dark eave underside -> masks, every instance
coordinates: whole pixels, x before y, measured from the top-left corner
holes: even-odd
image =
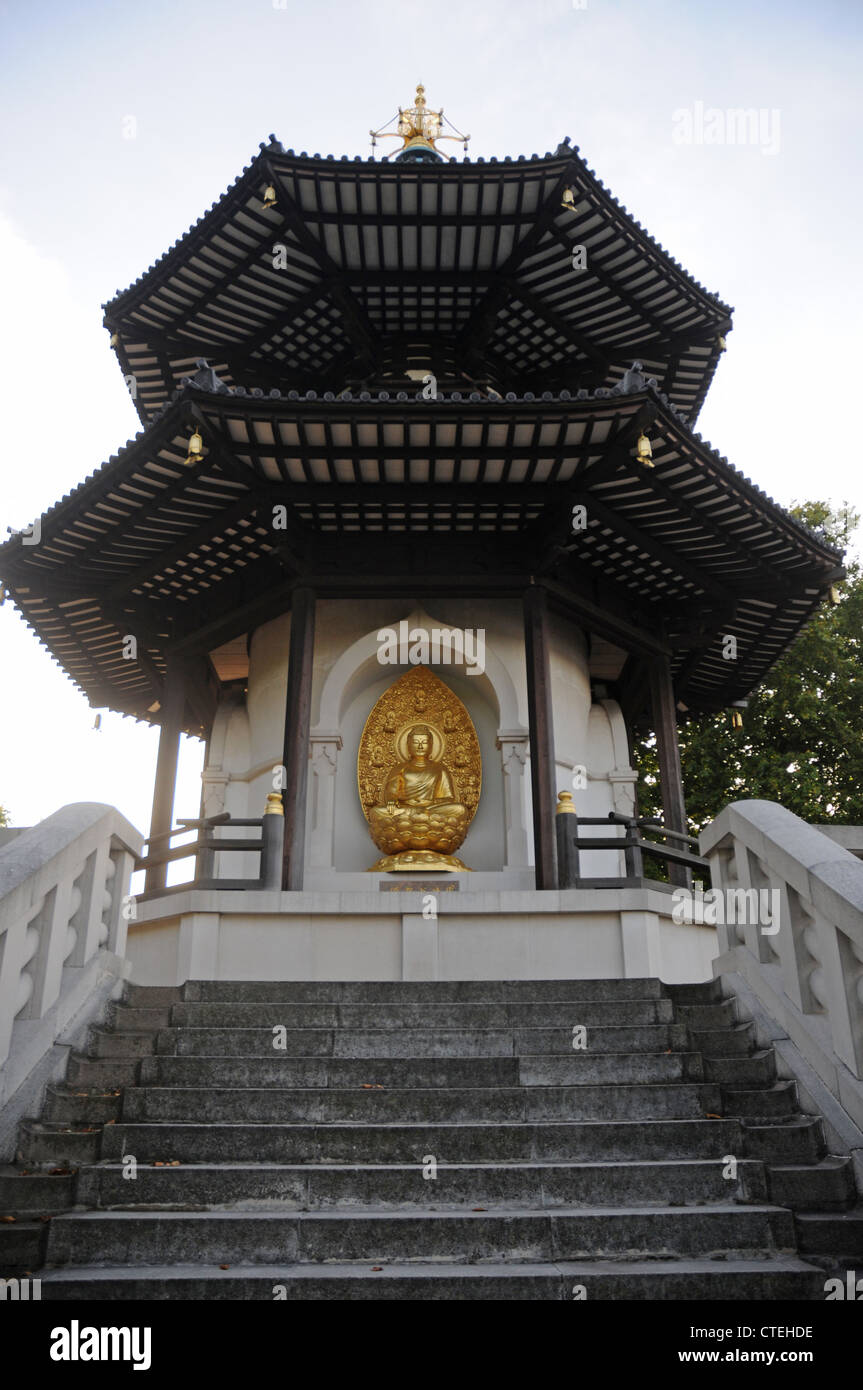
[[[617,203],[574,150],[541,159],[418,166],[299,158],[270,145],[260,154],[209,213],[135,284],[106,305],[105,323],[117,337],[117,354],[124,374],[135,377],[137,406],[143,421],[150,419],[204,354],[227,384],[336,391],[348,381],[377,381],[408,360],[417,339],[429,350],[431,369],[443,377],[445,362],[464,380],[488,379],[504,390],[612,387],[635,358],[690,420],[695,420],[719,358],[718,338],[730,328],[730,309],[694,281]],[[277,208],[262,208],[262,187],[272,181],[277,191]],[[578,245],[586,249],[587,269],[574,271],[571,254]],[[561,192],[574,189],[575,212],[561,207]],[[280,246],[285,265],[274,268],[274,247]]]
[[[159,420],[44,517],[38,547],[12,540],[0,549],[0,569],[25,619],[91,701],[141,715],[160,696],[167,649],[209,633],[225,641],[219,622],[280,590],[290,604],[290,586],[312,575],[321,593],[392,592],[394,579],[420,593],[425,583],[454,591],[518,593],[532,574],[548,581],[558,594],[584,594],[603,611],[668,638],[679,691],[692,706],[716,707],[747,694],[794,638],[839,572],[839,557],[726,463],[651,391],[566,401],[287,401],[187,388]],[[635,434],[647,423],[653,443],[655,468],[647,470],[632,457]],[[203,461],[184,464],[189,433],[197,423],[205,440]],[[739,659],[734,665],[722,659],[721,636],[727,631],[738,636]],[[124,660],[121,645],[129,632],[138,637],[138,660]],[[570,520],[575,506],[586,507],[587,529],[573,534]],[[274,507],[284,507],[284,528],[273,528]]]

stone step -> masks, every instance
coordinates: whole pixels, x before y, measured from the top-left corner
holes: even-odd
[[[102,1027],[92,1027],[88,1044],[88,1055],[92,1058],[110,1058],[135,1059],[152,1054],[155,1048],[155,1041],[159,1034],[155,1032],[114,1032]]]
[[[271,1028],[172,1028],[159,1031],[154,1048],[141,1046],[139,1057],[152,1050],[158,1055],[207,1056],[295,1056],[356,1058],[416,1057],[501,1057],[574,1054],[572,1032],[569,1028],[444,1029],[392,1029],[388,1030],[288,1028],[285,1034],[275,1035]],[[686,1029],[674,1023],[633,1027],[590,1026],[586,1035],[587,1049],[592,1053],[639,1051],[659,1053],[689,1049]],[[131,1036],[105,1034],[106,1040]],[[276,1052],[274,1039],[281,1044]]]
[[[677,1018],[696,1031],[707,1031],[730,1028],[739,1022],[737,1011],[737,1000],[732,998],[706,1003],[685,1003],[677,1000],[673,1001]]]
[[[676,1004],[697,1004],[722,1002],[723,997],[721,980],[714,979],[704,982],[685,984],[664,984],[664,991]]]
[[[113,1031],[138,1033],[157,1031],[160,1027],[169,1026],[172,1008],[181,1006],[172,1003],[156,1006],[136,1006],[123,1002],[117,1002],[109,1006],[106,1018],[106,1026]]]
[[[173,1056],[148,1057],[140,1060],[138,1080],[141,1086],[174,1086],[255,1087],[275,1085],[309,1087],[352,1087],[374,1085],[422,1088],[571,1085],[606,1082],[637,1083],[702,1080],[703,1063],[699,1053],[660,1054],[628,1053],[593,1054],[579,1051],[566,1056],[489,1058],[300,1058],[276,1054],[274,1058]]]
[[[104,1025],[91,1030],[87,1055],[70,1058],[66,1084],[49,1085],[42,1119],[22,1124],[20,1157],[33,1174],[0,1169],[0,1203],[19,1201],[21,1219],[0,1227],[10,1273],[38,1269],[45,1298],[267,1298],[277,1283],[289,1298],[568,1299],[577,1283],[593,1298],[822,1299],[827,1272],[863,1257],[863,1209],[856,1202],[851,1160],[826,1155],[821,1119],[799,1115],[795,1083],[777,1078],[775,1061],[716,981],[669,987],[656,980],[425,982],[188,982],[182,987],[127,986]],[[52,1165],[80,1171],[50,1176]]]
[[[858,1261],[858,1274],[863,1279],[863,1204],[859,1204],[850,1210],[841,1213],[797,1212],[794,1216],[800,1254],[829,1257]]]
[[[739,1120],[662,1120],[648,1124],[638,1121],[514,1124],[347,1124],[343,1125],[287,1124],[118,1124],[105,1128],[102,1135],[101,1158],[116,1161],[131,1153],[139,1162],[179,1160],[184,1163],[232,1162],[357,1162],[418,1163],[429,1153],[442,1162],[499,1162],[541,1160],[585,1161],[720,1158],[727,1154],[760,1159],[763,1155],[752,1151]],[[797,1146],[774,1143],[768,1157],[803,1162],[804,1141]]]
[[[48,1224],[47,1265],[108,1263],[140,1265],[197,1261],[203,1263],[248,1263],[358,1261],[373,1263],[442,1259],[467,1263],[492,1260],[523,1261],[573,1260],[597,1255],[636,1258],[643,1256],[762,1255],[766,1252],[797,1253],[792,1214],[771,1206],[717,1205],[700,1207],[568,1209],[540,1212],[509,1208],[481,1213],[314,1212],[274,1213],[209,1211],[205,1213],[75,1212],[58,1215]]]
[[[21,1213],[44,1214],[55,1212],[71,1205],[73,1196],[73,1176],[70,1170],[62,1174],[52,1174],[44,1172],[32,1172],[4,1164],[0,1169],[0,1215],[17,1215]]]
[[[71,1124],[101,1124],[120,1117],[121,1094],[79,1090],[59,1084],[47,1087],[43,1115],[46,1120]]]
[[[339,1004],[276,1002],[268,1003],[180,1003],[170,1009],[171,1028],[227,1029],[288,1027],[356,1030],[557,1028],[571,1035],[574,1026],[638,1026],[674,1022],[674,1005],[667,999],[613,1001],[591,1000],[568,1001],[464,1003],[347,1003]]]
[[[771,1201],[796,1211],[816,1210],[827,1212],[848,1210],[856,1201],[856,1188],[852,1158],[828,1155],[816,1165],[789,1164],[785,1165],[771,1165],[768,1171],[768,1182]]]
[[[627,1085],[443,1089],[340,1089],[162,1088],[140,1087],[124,1092],[122,1116],[124,1122],[283,1123],[361,1123],[510,1122],[636,1119],[696,1119],[708,1113],[720,1113],[720,1088],[696,1084],[679,1083],[668,1085]]]
[[[25,1166],[67,1166],[75,1168],[83,1162],[93,1162],[98,1157],[101,1132],[101,1126],[76,1129],[46,1121],[25,1121],[20,1127],[18,1152],[16,1156]]]
[[[511,1086],[519,1084],[520,1059],[513,1057],[468,1057],[340,1058],[295,1056],[274,1051],[265,1057],[243,1056],[163,1055],[141,1060],[138,1083],[143,1086],[274,1086],[357,1087],[374,1084],[408,1086],[419,1088]],[[567,1057],[549,1060],[568,1062]]]
[[[757,1119],[778,1116],[789,1116],[797,1113],[797,1099],[796,1084],[789,1080],[779,1080],[771,1086],[752,1089],[734,1089],[725,1086],[721,1087],[723,1099],[723,1113],[738,1116]]]
[[[98,1091],[105,1091],[117,1089],[135,1083],[139,1061],[137,1057],[124,1058],[120,1057],[94,1058],[73,1052],[67,1063],[66,1082],[73,1090],[91,1089]]]
[[[816,1163],[824,1154],[823,1125],[818,1117],[794,1116],[789,1119],[766,1124],[749,1121],[741,1121],[744,1138],[744,1151],[747,1157],[758,1158],[768,1163],[792,1163],[807,1164]]]
[[[0,1223],[0,1277],[9,1277],[33,1271],[39,1268],[44,1260],[49,1221],[23,1217],[11,1223]]]
[[[657,1207],[767,1201],[767,1185],[763,1163],[749,1160],[738,1163],[736,1180],[725,1179],[723,1161],[670,1161],[579,1164],[438,1164],[433,1178],[427,1164],[379,1165],[206,1164],[174,1167],[138,1166],[133,1178],[118,1164],[87,1166],[78,1172],[77,1204],[92,1208],[249,1209],[404,1208],[434,1209],[513,1206],[541,1209],[561,1207],[640,1206]]]
[[[756,1052],[749,1056],[722,1057],[704,1058],[704,1075],[706,1080],[732,1086],[761,1085],[771,1085],[776,1079],[775,1055],[772,1050]]]
[[[583,1287],[587,1302],[660,1300],[760,1302],[774,1300],[823,1301],[825,1272],[793,1257],[777,1257],[746,1260],[679,1260],[555,1262],[548,1264],[515,1263],[378,1265],[374,1262],[355,1264],[247,1266],[226,1270],[198,1264],[163,1266],[153,1269],[130,1266],[73,1266],[42,1273],[43,1301],[112,1300],[293,1301],[572,1301]]]
[[[169,1007],[174,1003],[183,1000],[183,986],[156,986],[127,983],[124,990],[123,1001],[134,1007],[154,1008]]]
[[[188,1002],[239,1003],[303,1002],[308,1003],[460,1003],[505,1001],[582,1000],[617,1001],[667,998],[670,988],[656,979],[615,979],[483,981],[310,981],[264,982],[188,981],[181,989],[182,998]]]
[[[756,1038],[754,1026],[751,1022],[743,1022],[730,1027],[714,1029],[688,1027],[688,1046],[700,1052],[707,1058],[732,1058],[751,1055],[756,1049]]]

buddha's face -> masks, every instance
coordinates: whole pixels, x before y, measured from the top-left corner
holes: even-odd
[[[427,757],[429,752],[431,739],[427,730],[420,728],[415,728],[410,733],[408,737],[408,750],[411,758],[423,758]]]

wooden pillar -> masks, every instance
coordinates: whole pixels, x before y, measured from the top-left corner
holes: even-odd
[[[180,738],[185,714],[185,669],[180,662],[169,657],[161,705],[160,733],[150,828],[150,837],[162,834],[172,828],[176,778]],[[147,870],[145,880],[145,891],[165,887],[168,865],[161,865]],[[147,848],[153,851],[169,848],[165,840]]]
[[[292,595],[289,661],[286,703],[283,761],[285,772],[284,804],[285,824],[282,888],[286,890],[298,890],[302,888],[305,848],[306,802],[310,745],[310,724],[315,618],[315,594],[309,587],[297,587]]]
[[[664,824],[670,830],[684,833],[688,832],[679,749],[676,704],[668,657],[657,657],[650,662],[650,684],[654,730],[656,739]],[[669,881],[676,886],[689,886],[690,872],[685,867],[669,864]],[[680,842],[671,842],[677,848]]]
[[[532,585],[524,595],[525,650],[528,702],[536,884],[539,890],[557,888],[555,856],[555,811],[556,805],[554,743],[549,660],[547,598],[544,589]]]

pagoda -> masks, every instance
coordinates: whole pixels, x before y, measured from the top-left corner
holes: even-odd
[[[296,978],[481,972],[481,937],[448,962],[413,943],[418,907],[402,911],[402,956],[388,936],[394,889],[439,887],[463,926],[488,910],[521,932],[512,957],[489,962],[494,977],[564,969],[524,946],[537,910],[567,918],[616,913],[619,930],[660,909],[609,840],[581,857],[603,886],[567,888],[556,853],[555,807],[573,797],[577,818],[621,825],[637,817],[637,778],[629,757],[633,730],[646,724],[657,736],[665,833],[682,843],[687,829],[676,729],[680,713],[739,709],[842,576],[841,556],[736,470],[694,428],[732,325],[732,310],[673,259],[608,191],[567,138],[545,156],[457,159],[439,150],[446,122],[419,87],[414,105],[398,113],[395,155],[348,158],[293,152],[271,136],[220,199],[135,282],[105,304],[105,329],[142,421],[138,435],[40,518],[38,545],[17,535],[0,548],[3,584],[31,628],[91,703],[161,727],[147,882],[136,927],[145,981],[214,975],[212,957],[197,963],[196,922],[205,915],[233,923],[226,978],[290,968]],[[173,832],[177,752],[182,732],[207,741],[199,818],[208,835],[194,883],[170,894],[156,850]],[[282,881],[264,876],[251,838],[267,802],[284,820]],[[312,934],[274,960],[255,932],[256,915]],[[160,970],[157,926],[192,942]],[[444,843],[457,864],[416,860],[427,882],[399,854],[434,854]],[[603,957],[588,974],[631,973],[635,966]],[[383,634],[396,634],[395,661],[383,661]],[[348,947],[334,923],[356,927]],[[434,632],[450,634],[435,661]]]

